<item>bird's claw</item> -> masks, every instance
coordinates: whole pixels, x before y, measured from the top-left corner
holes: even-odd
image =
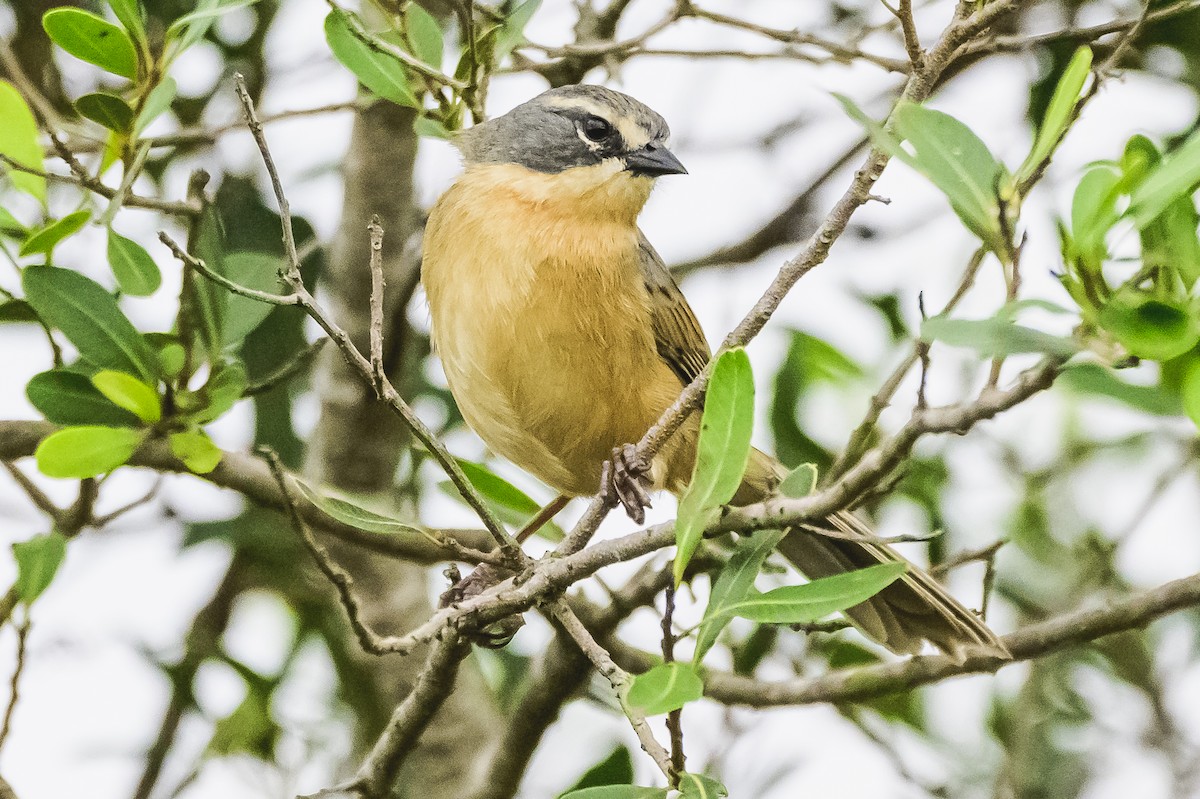
[[[643,524],[645,517],[644,509],[652,506],[648,490],[650,463],[638,454],[635,446],[629,443],[613,449],[611,460],[604,462],[602,479],[605,493],[611,492],[623,507],[630,518],[639,524]]]

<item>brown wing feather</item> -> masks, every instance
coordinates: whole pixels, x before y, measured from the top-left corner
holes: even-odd
[[[696,317],[678,285],[660,257],[643,235],[640,235],[640,259],[644,283],[649,296],[653,329],[658,354],[684,385],[691,383],[705,367],[712,355]]]

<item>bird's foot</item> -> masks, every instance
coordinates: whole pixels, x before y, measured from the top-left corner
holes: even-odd
[[[638,454],[635,446],[629,443],[613,449],[611,460],[604,462],[602,478],[603,489],[606,495],[615,498],[622,505],[629,517],[639,524],[643,524],[645,517],[644,509],[652,506],[648,491],[649,483],[650,462]]]
[[[439,597],[439,608],[447,608],[481,594],[488,589],[514,576],[514,572],[503,567],[485,563],[479,565],[465,578],[460,577],[456,569],[447,575],[452,581],[452,586]],[[524,624],[523,615],[518,613],[501,619],[484,627],[466,630],[465,636],[470,642],[479,646],[492,649],[498,649],[507,645]]]

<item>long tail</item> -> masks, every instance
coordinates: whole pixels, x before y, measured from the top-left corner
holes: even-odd
[[[871,599],[847,610],[846,616],[867,635],[900,655],[919,652],[925,639],[960,661],[969,653],[1008,657],[1009,653],[1001,641],[976,614],[954,599],[936,579],[886,545],[873,542],[874,536],[865,524],[848,512],[840,512],[826,519],[827,526],[844,538],[823,537],[818,531],[793,528],[777,548],[800,571],[810,578],[816,579],[881,563],[901,561],[910,565],[905,575]],[[764,499],[772,493],[786,470],[771,456],[754,449],[742,486],[734,500],[734,504],[746,504]]]

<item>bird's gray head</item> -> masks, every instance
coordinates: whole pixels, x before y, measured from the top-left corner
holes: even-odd
[[[590,85],[572,85],[549,90],[500,116],[463,132],[456,142],[468,165],[493,164],[516,164],[541,173],[556,174],[578,167],[587,167],[619,161],[625,170],[639,176],[657,177],[661,175],[686,173],[686,169],[665,146],[670,134],[666,121],[656,112],[628,95],[602,87]]]

